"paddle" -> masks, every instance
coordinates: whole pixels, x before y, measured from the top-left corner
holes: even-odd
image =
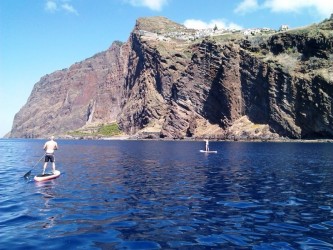
[[[31,170],[27,172],[24,176],[25,179],[29,179],[30,176],[32,171],[38,164],[45,156],[45,153],[32,168]]]

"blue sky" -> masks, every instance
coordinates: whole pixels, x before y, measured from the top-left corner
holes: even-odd
[[[26,102],[34,85],[42,76],[70,66],[108,48],[114,40],[126,41],[134,27],[136,18],[150,16],[164,16],[178,23],[194,28],[214,27],[215,23],[219,28],[248,28],[265,27],[277,29],[283,24],[287,24],[292,28],[317,23],[329,17],[333,11],[333,0],[327,0],[169,0],[0,0],[0,138],[11,130],[14,116]]]

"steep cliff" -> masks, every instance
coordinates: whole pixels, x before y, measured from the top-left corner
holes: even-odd
[[[60,70],[43,77],[35,85],[27,102],[15,116],[10,137],[16,137],[33,138],[46,136],[52,134],[66,134],[66,132],[77,129],[85,125],[93,123],[109,123],[116,120],[117,116],[121,110],[122,96],[118,93],[122,93],[124,84],[124,77],[127,73],[126,61],[128,57],[128,47],[116,41],[108,50],[76,64],[67,69]]]
[[[333,83],[333,20],[329,19],[319,24],[300,29],[249,36],[238,33],[213,34],[203,38],[198,38],[194,30],[190,30],[165,18],[164,17],[140,18],[126,43],[114,43],[109,49],[71,67],[45,76],[36,84],[26,104],[15,117],[10,137],[43,137],[51,134],[64,135],[69,131],[93,124],[117,122],[126,134],[167,138],[204,137],[238,139],[270,139],[282,136],[293,138],[333,138],[333,115],[332,111]]]

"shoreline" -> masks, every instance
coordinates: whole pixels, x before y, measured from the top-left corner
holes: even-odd
[[[83,137],[68,137],[56,136],[56,139],[65,140],[98,140],[115,141],[119,140],[120,141],[182,141],[191,142],[189,141],[197,142],[204,141],[208,139],[211,142],[252,142],[263,143],[267,142],[282,143],[333,143],[333,139],[292,139],[288,138],[270,139],[225,139],[203,138],[140,138],[132,136],[126,136],[100,137],[95,137],[91,136]],[[0,140],[23,139],[47,140],[47,137],[43,138],[8,138],[2,137]]]

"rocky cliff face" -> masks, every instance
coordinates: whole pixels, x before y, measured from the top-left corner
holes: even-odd
[[[205,39],[185,40],[178,35],[188,36],[194,32],[180,25],[160,17],[139,19],[127,43],[114,43],[110,49],[71,67],[45,76],[35,85],[26,105],[15,115],[11,137],[42,137],[52,134],[64,134],[68,131],[78,129],[89,124],[110,123],[116,121],[124,132],[131,135],[139,134],[165,138],[205,137],[216,138],[250,139],[254,138],[269,139],[281,136],[292,138],[333,138],[333,115],[332,111],[333,83],[333,20],[327,20],[317,25],[291,31],[247,37],[240,33],[206,37]]]
[[[121,110],[122,94],[124,83],[124,77],[127,73],[126,61],[128,53],[128,46],[116,42],[106,51],[98,54],[82,62],[76,63],[69,68],[58,71],[43,77],[35,85],[27,102],[15,116],[10,137],[16,137],[33,138],[47,136],[51,134],[64,134],[68,131],[77,129],[87,124],[96,123],[108,123],[115,121]]]

